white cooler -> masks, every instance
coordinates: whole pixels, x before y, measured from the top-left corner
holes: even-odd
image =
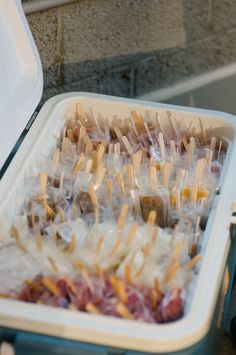
[[[144,116],[147,110],[158,112],[162,118],[167,117],[167,111],[171,112],[177,121],[183,120],[187,122],[192,122],[198,132],[200,116],[205,128],[211,128],[212,134],[224,137],[229,142],[229,146],[220,183],[219,194],[215,197],[205,233],[202,249],[203,257],[192,297],[187,303],[184,317],[178,321],[166,324],[153,324],[95,315],[10,300],[0,299],[0,340],[11,342],[15,348],[17,354],[129,354],[208,354],[216,354],[233,279],[236,257],[236,238],[235,217],[231,207],[236,200],[236,138],[236,121],[234,117],[226,113],[174,106],[79,92],[60,95],[52,98],[46,102],[33,122],[35,109],[41,98],[43,81],[40,59],[23,12],[20,1],[14,0],[0,0],[0,42],[1,46],[0,61],[0,163],[2,170],[2,177],[0,185],[0,219],[1,233],[7,233],[21,203],[20,192],[26,178],[38,165],[43,156],[47,156],[55,141],[55,137],[63,126],[68,112],[74,109],[78,100],[85,107],[91,106],[96,112],[109,119],[116,115],[123,119],[129,116],[131,109]],[[27,133],[16,153],[14,147],[21,134]],[[230,274],[230,282],[227,281]]]

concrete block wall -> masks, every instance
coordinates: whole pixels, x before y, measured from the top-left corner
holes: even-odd
[[[26,15],[40,53],[44,69],[44,92],[43,101],[58,93],[70,91],[88,91],[128,97],[134,97],[165,86],[170,85],[188,77],[197,75],[236,61],[236,0],[79,0],[70,4]]]

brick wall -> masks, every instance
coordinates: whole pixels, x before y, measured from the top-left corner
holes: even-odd
[[[74,91],[88,91],[128,97],[133,97],[169,85],[185,78],[217,68],[236,60],[236,0],[79,0],[75,3],[28,15],[27,17],[42,59],[44,70],[44,99],[61,92]]]

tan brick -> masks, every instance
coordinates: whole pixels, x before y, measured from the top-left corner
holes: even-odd
[[[185,33],[183,23],[183,11],[182,0],[150,0],[146,1],[136,0],[98,0],[90,0],[86,1],[80,1],[72,5],[64,7],[64,33],[65,63],[80,62],[93,59],[112,57],[119,55],[163,49],[180,46],[185,43]]]
[[[47,68],[58,63],[59,59],[58,54],[57,37],[58,33],[57,28],[57,9],[51,9],[51,10],[34,13],[27,16],[27,19],[29,24],[36,43],[37,47],[39,51],[42,63],[44,68]]]

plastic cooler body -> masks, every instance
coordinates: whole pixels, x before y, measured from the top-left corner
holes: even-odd
[[[220,194],[215,197],[202,248],[204,252],[199,273],[191,300],[186,306],[186,314],[182,319],[173,323],[161,325],[152,325],[144,323],[88,314],[39,305],[27,304],[22,302],[0,299],[0,340],[8,340],[14,344],[17,354],[111,354],[200,354],[216,354],[214,347],[221,330],[232,284],[236,258],[235,227],[232,225],[230,234],[229,227],[231,220],[231,204],[236,201],[236,171],[235,167],[236,155],[236,123],[233,116],[218,112],[180,107],[83,93],[71,93],[52,98],[44,105],[8,167],[10,153],[28,123],[27,131],[31,123],[30,118],[33,114],[42,94],[43,82],[42,68],[38,52],[24,14],[20,0],[1,0],[0,13],[0,38],[3,48],[0,58],[0,75],[1,79],[0,92],[0,169],[4,170],[0,185],[0,235],[8,235],[10,226],[22,202],[19,196],[26,178],[47,154],[55,142],[54,135],[58,134],[64,123],[66,115],[75,105],[78,100],[87,107],[91,106],[95,114],[100,113],[108,119],[116,115],[124,119],[128,117],[131,110],[135,110],[145,118],[146,111],[158,111],[164,122],[169,110],[177,120],[193,120],[195,128],[199,130],[198,120],[201,116],[203,124],[211,130],[212,135],[222,135],[229,141],[230,145],[222,175]]]
[[[229,227],[232,218],[231,205],[236,199],[236,193],[234,183],[236,174],[232,157],[236,158],[236,146],[235,141],[236,123],[233,116],[218,112],[131,100],[87,93],[72,93],[57,96],[51,99],[44,105],[4,175],[0,185],[0,219],[5,223],[0,223],[3,229],[3,233],[9,230],[10,224],[22,201],[16,203],[16,197],[24,184],[25,179],[38,164],[43,157],[47,155],[55,142],[54,135],[58,135],[65,122],[66,117],[75,109],[75,105],[78,101],[87,108],[92,107],[95,113],[110,119],[115,115],[125,119],[131,110],[135,110],[140,114],[145,115],[146,110],[160,113],[164,123],[168,110],[172,113],[177,120],[182,119],[196,123],[201,116],[203,123],[218,135],[222,134],[230,142],[221,181],[220,194],[216,195],[208,222],[203,245],[203,258],[199,273],[190,304],[187,307],[186,315],[179,321],[163,325],[151,325],[139,322],[117,319],[110,317],[92,315],[50,307],[0,299],[0,332],[2,340],[9,340],[14,344],[17,354],[65,354],[155,354],[216,354],[219,346],[216,346],[221,334],[233,280],[236,257],[236,232],[234,223]],[[226,283],[227,275],[230,275],[230,282]]]

